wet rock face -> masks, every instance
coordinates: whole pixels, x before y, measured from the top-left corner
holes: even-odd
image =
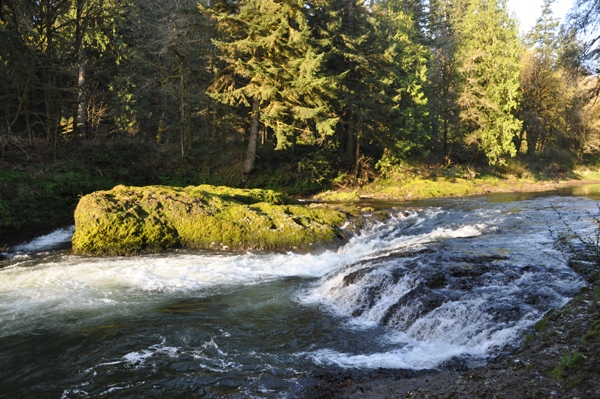
[[[292,200],[271,190],[239,189],[203,185],[183,188],[161,186],[135,187],[118,186],[111,190],[95,192],[82,198],[75,211],[76,228],[73,238],[73,249],[75,253],[93,255],[126,255],[148,252],[155,252],[176,247],[207,249],[267,249],[271,250],[306,249],[333,242],[341,236],[339,228],[349,215],[340,210],[318,205],[306,206],[294,204]]]

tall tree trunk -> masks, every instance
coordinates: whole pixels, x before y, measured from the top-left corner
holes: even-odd
[[[54,77],[48,65],[43,72],[44,80],[44,97],[45,115],[46,121],[45,121],[47,136],[47,143],[53,147],[53,154],[55,160],[57,156],[57,150],[58,136],[60,116],[57,110],[56,86]]]
[[[180,135],[181,153],[182,157],[186,157],[188,147],[186,143],[186,125],[187,127],[186,118],[186,108],[185,101],[186,103],[185,88],[185,83],[184,68],[183,59],[180,62],[180,124]]]
[[[535,154],[536,151],[538,146],[539,136],[536,125],[533,128],[527,129],[527,153],[528,155]]]
[[[30,97],[30,91],[28,88],[25,94],[24,93],[25,98],[24,109],[26,127],[28,138],[28,142],[30,147],[33,147],[33,133],[31,120]]]
[[[83,11],[86,0],[77,0],[75,3],[75,19],[74,50],[75,64],[77,67],[76,98],[73,117],[72,133],[76,140],[81,136],[87,138],[86,126],[87,118],[86,114],[87,110],[87,106],[85,98],[84,88],[86,76],[86,61],[84,53],[84,26],[84,18]]]
[[[352,164],[354,164],[356,160],[355,155],[356,155],[355,150],[355,125],[352,116],[351,114],[347,122],[346,139],[346,152],[349,159]]]
[[[361,152],[360,143],[360,135],[361,137],[360,130],[361,130],[359,127],[358,135],[357,133],[356,140],[355,161],[355,178],[357,179],[359,175],[360,169],[360,150]]]
[[[180,75],[180,133],[181,151],[182,157],[186,157],[191,149],[192,140],[191,135],[192,128],[191,125],[191,108],[189,94],[189,79],[188,74],[191,67],[188,64],[187,68],[183,57],[179,57],[180,61],[179,69]]]
[[[185,97],[185,103],[186,123],[185,127],[186,135],[186,152],[189,153],[192,147],[192,114],[191,110],[190,87],[190,75],[191,67],[189,57],[188,62],[187,68],[184,69],[184,73],[188,75],[184,75],[185,79],[184,93]]]
[[[249,140],[243,173],[247,174],[251,173],[254,169],[256,156],[258,139],[259,127],[259,101],[257,97],[254,97],[253,102],[253,107],[252,122],[250,132]]]
[[[83,55],[79,60],[78,83],[78,97],[77,114],[74,123],[77,129],[74,129],[74,133],[78,133],[84,138],[88,139],[87,116],[87,98],[84,87],[86,82],[86,61]]]
[[[444,104],[443,119],[443,150],[447,152],[448,146],[448,140],[449,122],[449,118],[448,113]]]

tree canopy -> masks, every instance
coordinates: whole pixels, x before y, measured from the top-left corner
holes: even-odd
[[[600,1],[576,0],[569,23],[561,26],[550,10],[554,0],[544,0],[541,16],[534,28],[522,37],[503,0],[390,0],[371,2],[360,0],[220,0],[213,2],[150,0],[45,0],[30,2],[6,0],[0,2],[0,150],[26,153],[35,140],[43,140],[56,157],[60,144],[69,141],[107,141],[119,139],[142,143],[177,144],[184,160],[195,146],[239,144],[245,146],[245,156],[231,165],[236,172],[249,174],[261,163],[260,148],[272,148],[318,176],[333,169],[355,177],[368,170],[392,168],[415,160],[449,165],[460,161],[501,166],[517,155],[542,159],[554,150],[579,161],[600,156],[598,96]]]

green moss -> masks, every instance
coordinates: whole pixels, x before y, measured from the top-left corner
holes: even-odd
[[[549,321],[549,319],[547,318],[542,318],[534,324],[534,327],[537,332],[541,332],[547,328]]]
[[[573,370],[581,367],[585,361],[585,356],[581,353],[577,352],[571,355],[565,355],[560,362],[549,374],[558,381],[562,381],[565,376],[565,373],[569,370]]]
[[[525,342],[527,343],[531,343],[535,341],[535,335],[531,334],[527,334],[525,337]]]
[[[324,201],[339,202],[348,202],[361,200],[356,190],[348,192],[349,191],[327,191],[315,196],[320,200]]]
[[[314,245],[333,242],[338,236],[337,228],[346,220],[348,214],[339,210],[326,207],[294,205],[290,199],[281,194],[268,190],[249,190],[203,185],[184,188],[174,188],[162,186],[135,187],[117,186],[113,190],[96,192],[81,199],[75,212],[76,229],[73,238],[73,250],[79,254],[122,255],[146,252],[155,252],[179,246],[194,248],[260,249],[279,250],[294,248],[307,249]]]
[[[365,191],[373,193],[376,196],[381,196],[389,198],[421,199],[460,196],[479,194],[485,193],[486,189],[480,184],[480,180],[467,179],[456,177],[430,177],[426,178],[418,177],[413,177],[399,182],[389,181],[387,184],[381,181],[365,188]]]

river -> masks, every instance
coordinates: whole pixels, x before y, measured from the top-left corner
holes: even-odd
[[[599,214],[600,185],[585,185],[546,193],[502,194],[464,198],[394,203],[368,203],[391,210],[392,217],[384,222],[372,222],[338,249],[309,254],[249,252],[245,253],[178,251],[156,255],[108,258],[82,257],[70,254],[68,247],[73,228],[61,229],[9,250],[0,263],[0,398],[299,398],[311,375],[325,369],[359,368],[363,369],[394,368],[417,370],[476,366],[519,345],[525,332],[551,308],[562,306],[584,286],[584,281],[567,266],[563,255],[555,250],[551,232],[565,230],[561,217],[580,235],[593,234],[592,218]]]

